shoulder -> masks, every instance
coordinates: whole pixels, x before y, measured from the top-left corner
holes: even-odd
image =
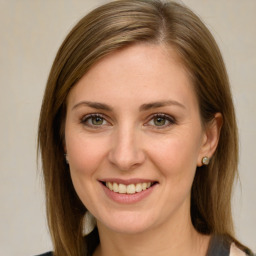
[[[230,247],[230,256],[246,256],[247,254],[238,248],[235,244],[236,243],[232,243]]]
[[[47,252],[39,255],[34,255],[37,256],[53,256],[53,253],[51,252]]]
[[[254,254],[248,250],[248,253],[245,252],[238,248],[235,244],[236,243],[232,243],[230,247],[230,255],[228,256],[253,256]]]
[[[230,236],[224,235],[213,235],[211,240],[210,241],[209,247],[208,249],[207,256],[253,256],[253,255],[250,250],[245,247],[243,250],[236,245],[234,241]]]

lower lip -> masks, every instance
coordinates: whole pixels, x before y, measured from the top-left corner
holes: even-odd
[[[141,201],[147,197],[152,193],[156,186],[157,185],[154,185],[147,189],[133,194],[123,194],[114,192],[109,189],[103,184],[101,182],[104,191],[107,196],[114,201],[118,203],[127,204],[131,204],[136,203]]]

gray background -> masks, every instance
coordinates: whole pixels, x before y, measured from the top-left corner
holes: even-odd
[[[17,255],[22,256],[32,255],[51,249],[51,244],[46,224],[44,203],[41,176],[36,164],[36,137],[39,112],[44,89],[49,71],[56,52],[67,33],[80,18],[91,9],[107,1],[93,0],[75,0],[71,1],[49,0],[0,0],[0,43],[0,84],[1,88],[0,97],[0,228],[0,255]],[[236,185],[233,203],[236,230],[238,238],[256,251],[256,171],[255,167],[256,153],[255,147],[256,143],[256,44],[256,0],[184,0],[183,2],[191,8],[202,18],[213,33],[223,53],[229,74],[237,113],[240,136],[240,170],[241,182]]]

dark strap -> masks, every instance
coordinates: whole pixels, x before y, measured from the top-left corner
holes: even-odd
[[[207,256],[229,256],[230,250],[230,246],[231,244],[228,238],[224,236],[220,236],[214,235],[210,241],[209,247],[208,249]]]

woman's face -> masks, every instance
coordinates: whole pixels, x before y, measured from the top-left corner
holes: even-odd
[[[68,97],[66,122],[65,127],[65,139],[71,175],[76,192],[85,206],[98,219],[98,224],[115,231],[127,233],[141,232],[159,227],[172,222],[178,223],[190,219],[190,192],[197,165],[201,165],[201,159],[205,154],[207,137],[202,127],[199,112],[197,99],[186,72],[180,63],[174,51],[161,46],[141,44],[131,46],[122,50],[115,52],[104,58],[90,69],[71,91]]]

